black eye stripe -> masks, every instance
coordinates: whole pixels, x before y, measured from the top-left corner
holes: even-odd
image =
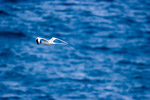
[[[36,43],[39,44],[38,41],[38,39],[36,39]]]

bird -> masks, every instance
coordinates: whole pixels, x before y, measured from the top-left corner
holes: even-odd
[[[68,44],[68,43],[60,39],[53,37],[52,38],[48,40],[44,38],[38,37],[36,38],[36,42],[39,46],[39,44],[50,45],[59,44],[63,45],[67,45],[73,49],[75,49],[69,45]],[[53,41],[57,40],[61,41],[61,43],[57,43]]]

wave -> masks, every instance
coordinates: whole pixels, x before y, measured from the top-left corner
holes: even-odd
[[[25,34],[21,32],[17,32],[7,31],[0,31],[0,36],[3,37],[26,37],[26,35]]]
[[[0,10],[0,16],[5,15],[5,16],[9,16],[10,14],[2,10]]]
[[[118,61],[118,64],[127,65],[127,64],[130,65],[134,65],[138,66],[147,65],[144,63],[139,63],[141,62],[137,63],[139,62],[135,62],[128,60],[122,60]]]
[[[107,51],[111,49],[111,48],[104,46],[95,46],[91,47],[93,46],[83,45],[85,46],[81,46],[81,48],[89,50],[100,50]]]

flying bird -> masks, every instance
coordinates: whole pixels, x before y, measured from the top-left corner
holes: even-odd
[[[67,45],[71,47],[73,50],[74,48],[69,45],[68,44],[68,43],[60,39],[53,37],[52,38],[48,40],[44,38],[38,37],[36,38],[36,42],[39,46],[39,44],[50,45],[56,44]],[[60,41],[60,43],[53,42],[56,40]]]

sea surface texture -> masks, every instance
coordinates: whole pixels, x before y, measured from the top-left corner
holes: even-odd
[[[150,100],[150,0],[0,0],[0,100]],[[55,37],[63,40],[69,43],[74,49],[73,49],[66,45],[52,45],[48,46],[42,45],[37,45],[35,41],[36,37],[42,37],[48,39]]]

